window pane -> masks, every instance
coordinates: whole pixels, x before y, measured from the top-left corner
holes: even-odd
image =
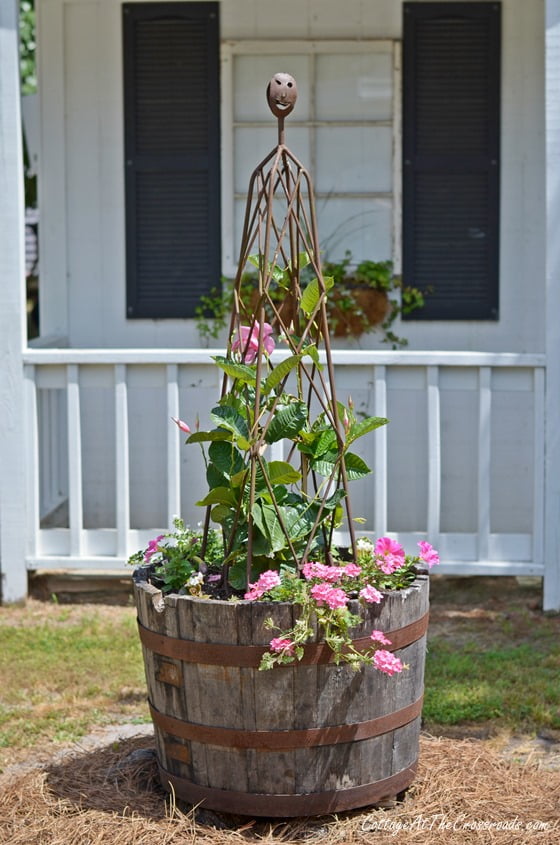
[[[375,260],[389,260],[392,256],[392,202],[388,199],[329,199],[323,202],[319,199],[317,203],[317,212],[319,236],[323,260],[335,260],[344,257],[345,250],[350,250],[355,261],[368,259]]]
[[[389,45],[383,53],[379,47],[376,51],[362,54],[320,55],[316,58],[317,120],[392,120],[392,57]]]
[[[296,79],[298,87],[298,99],[293,114],[293,119],[306,120],[310,119],[310,108],[309,93],[311,88],[310,81],[310,57],[302,55],[257,55],[253,56],[236,56],[234,60],[233,89],[234,121],[274,121],[266,100],[266,85],[275,72],[288,72]]]
[[[236,193],[247,193],[249,180],[253,171],[259,164],[277,145],[277,131],[272,127],[270,128],[237,128],[234,132],[234,154],[235,188]],[[289,149],[296,158],[307,168],[310,160],[309,129],[288,126],[286,130],[286,136]]]
[[[316,190],[322,192],[350,192],[354,193],[381,192],[389,192],[392,188],[392,130],[387,127],[330,127],[317,129],[317,170],[315,182]]]

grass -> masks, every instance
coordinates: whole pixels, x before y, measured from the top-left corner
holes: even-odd
[[[473,725],[532,735],[545,731],[560,732],[560,616],[549,616],[538,611],[539,588],[521,589],[514,579],[434,579],[425,687],[424,726],[432,734],[446,733],[450,727],[463,727],[466,736]],[[30,601],[26,607],[0,607],[0,768],[27,748],[74,742],[97,727],[113,723],[149,721],[142,658],[133,608],[102,605],[61,605],[51,602]]]
[[[74,742],[94,727],[112,722],[148,720],[142,658],[136,630],[135,613],[132,608],[83,606],[70,607],[33,602],[26,608],[0,608],[0,638],[3,646],[0,652],[0,749],[19,749],[51,742]]]
[[[448,726],[481,726],[527,734],[551,733],[560,740],[560,616],[540,612],[540,584],[519,585],[513,578],[436,579],[432,586],[431,618],[425,680],[424,723],[431,734],[444,733]]]

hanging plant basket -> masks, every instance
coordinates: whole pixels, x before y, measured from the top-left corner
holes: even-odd
[[[293,625],[295,608],[289,603],[206,600],[189,596],[165,596],[150,583],[147,568],[136,569],[134,592],[156,743],[161,784],[182,800],[224,812],[252,816],[283,817],[331,813],[369,805],[404,791],[414,778],[418,758],[429,594],[428,575],[419,573],[409,588],[386,593],[383,602],[363,609],[356,601],[352,610],[362,616],[362,624],[352,631],[356,646],[367,646],[372,627],[388,631],[394,652],[409,668],[397,677],[388,677],[369,665],[356,672],[349,666],[332,663],[333,652],[321,639],[306,646],[303,660],[265,672],[257,668],[272,636],[265,620],[271,617],[280,629]]]
[[[339,338],[352,336],[357,338],[372,328],[382,324],[388,317],[391,307],[387,291],[372,288],[366,284],[349,280],[344,285],[344,291],[334,289],[331,294],[328,306],[329,320],[332,336]],[[352,302],[351,308],[344,307],[344,302],[348,303],[349,298]]]

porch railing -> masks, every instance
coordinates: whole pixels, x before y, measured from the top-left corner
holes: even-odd
[[[544,356],[533,354],[337,350],[333,353],[339,399],[352,395],[356,411],[390,417],[390,424],[374,432],[364,454],[375,473],[352,489],[354,514],[367,517],[366,529],[378,536],[388,533],[409,548],[415,541],[427,538],[441,551],[442,572],[461,574],[545,575],[543,546],[545,375]],[[218,397],[219,375],[211,359],[212,350],[127,350],[42,349],[25,352],[27,569],[120,570],[128,557],[155,534],[169,529],[171,515],[182,514],[189,523],[201,519],[202,510],[194,504],[204,493],[204,466],[194,446],[185,447],[170,417],[183,417],[192,425],[198,412],[204,427],[204,416]]]

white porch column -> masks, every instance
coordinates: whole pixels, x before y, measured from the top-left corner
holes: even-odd
[[[545,517],[545,569],[543,605],[545,610],[560,610],[560,0],[546,0],[545,65],[546,131],[546,214],[547,220],[546,243],[546,331],[547,384],[546,412]]]
[[[18,0],[1,0],[0,5],[0,549],[1,593],[3,603],[24,600],[27,594],[27,575],[25,561],[25,446],[24,440],[22,351],[26,338],[23,163],[22,159],[19,71]]]

